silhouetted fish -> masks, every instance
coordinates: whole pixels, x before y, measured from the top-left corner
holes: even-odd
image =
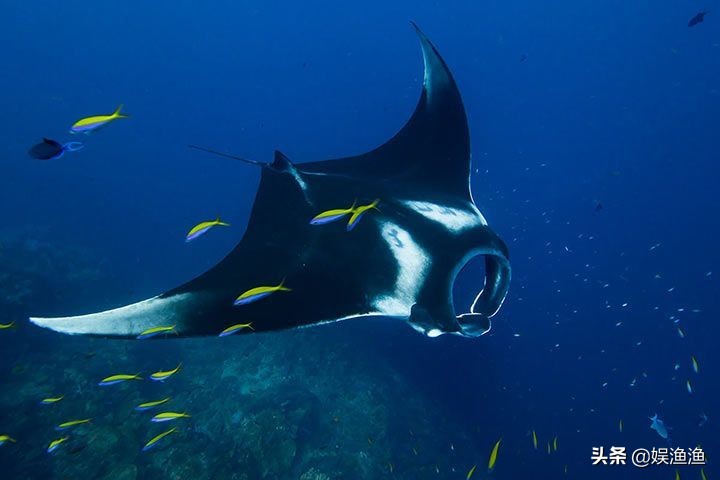
[[[62,154],[63,150],[63,145],[54,140],[46,138],[43,138],[42,142],[35,145],[28,151],[29,155],[33,158],[41,160],[47,160],[55,158]]]
[[[33,158],[41,160],[51,160],[61,158],[66,151],[71,151],[71,152],[79,150],[83,148],[83,144],[80,142],[70,142],[63,145],[56,141],[44,137],[42,142],[35,145],[27,152]]]
[[[597,202],[594,210],[595,212],[596,213],[600,211],[604,208],[603,204],[601,202]]]
[[[705,11],[701,11],[691,18],[688,23],[688,27],[692,27],[698,24],[703,22],[705,15],[709,12]]]

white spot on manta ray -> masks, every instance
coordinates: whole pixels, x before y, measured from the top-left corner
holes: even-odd
[[[444,226],[449,230],[455,233],[458,233],[468,229],[488,225],[481,213],[473,206],[473,210],[465,210],[446,206],[424,201],[417,201],[407,200],[402,202],[404,205],[428,219]]]
[[[397,265],[394,292],[390,295],[385,295],[375,298],[372,303],[375,309],[389,316],[409,316],[411,307],[416,301],[420,286],[426,276],[431,264],[431,260],[428,254],[417,244],[406,230],[391,222],[387,221],[381,223],[381,235],[395,258]]]
[[[78,316],[47,318],[31,317],[30,321],[35,324],[59,332],[69,334],[122,335],[138,335],[149,328],[176,323],[175,315],[179,313],[175,307],[188,300],[194,294],[184,293],[165,298],[155,297],[122,307],[101,312]]]

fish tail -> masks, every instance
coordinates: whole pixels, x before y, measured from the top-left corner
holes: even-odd
[[[286,278],[283,278],[283,279],[276,289],[279,291],[291,291],[293,290],[284,286],[285,284]]]
[[[248,329],[249,328],[254,331],[255,330],[252,326],[252,323],[248,323],[247,327],[248,325]]]
[[[377,208],[378,203],[379,205],[380,199],[376,199],[371,203],[370,208],[375,210],[379,212],[380,212],[380,209]]]
[[[129,115],[123,114],[121,112],[122,107],[123,109],[123,104],[120,104],[112,115],[115,118],[129,118]]]

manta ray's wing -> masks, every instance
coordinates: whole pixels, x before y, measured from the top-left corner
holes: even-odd
[[[489,329],[489,318],[499,310],[508,289],[510,272],[506,246],[490,229],[471,199],[469,184],[470,153],[467,122],[461,98],[453,78],[434,46],[419,30],[426,72],[420,101],[410,121],[390,141],[367,154],[340,159],[294,165],[279,152],[272,163],[262,166],[261,180],[247,229],[238,246],[213,268],[193,280],[160,296],[108,311],[79,316],[55,318],[30,318],[35,324],[65,333],[132,338],[153,327],[172,326],[179,336],[216,335],[234,325],[244,333],[299,327],[370,315],[379,315],[407,319],[414,328],[432,337],[445,332],[477,337]],[[485,285],[468,313],[456,316],[450,293],[457,274],[467,260],[484,254],[486,266]],[[369,210],[352,231],[347,231],[347,218],[324,225],[312,225],[309,220],[322,211],[369,204],[378,198],[377,208]],[[267,287],[255,302],[233,302],[243,293],[258,287]]]
[[[436,192],[448,193],[469,200],[470,147],[468,126],[464,106],[457,86],[448,68],[435,47],[413,22],[421,42],[424,64],[424,77],[422,93],[413,115],[401,130],[390,140],[374,150],[358,156],[302,164],[298,166],[303,172],[352,175],[357,178],[386,181],[404,181],[429,185]]]

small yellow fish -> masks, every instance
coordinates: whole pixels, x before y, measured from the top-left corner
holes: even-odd
[[[288,292],[292,290],[284,286],[284,279],[279,285],[271,286],[262,286],[253,288],[244,292],[238,296],[234,302],[235,307],[236,306],[248,304],[264,298],[273,293],[281,291]]]
[[[619,432],[623,433],[623,422],[621,418],[619,421]]]
[[[491,452],[488,463],[488,471],[492,471],[495,465],[497,458],[499,448],[501,441],[501,439],[499,439],[494,446]]]
[[[537,450],[538,442],[537,436],[535,431],[533,429],[532,434],[533,444],[535,449]]]
[[[186,236],[186,242],[190,242],[203,234],[213,227],[218,226],[230,226],[230,224],[221,221],[218,216],[215,220],[202,222],[196,225],[190,230]]]
[[[40,404],[45,405],[52,404],[56,403],[60,401],[64,398],[64,395],[61,395],[57,397],[51,397],[45,398],[40,401]]]
[[[342,209],[333,209],[322,212],[314,217],[310,222],[310,224],[315,225],[321,225],[333,222],[340,219],[345,216],[353,213],[355,209],[356,203],[355,201],[350,208]]]
[[[549,440],[547,443],[547,454],[550,454],[551,452],[551,446]]]
[[[469,480],[473,475],[476,469],[477,465],[473,465],[471,469],[468,472],[466,476],[466,480]]]
[[[62,443],[63,443],[69,439],[70,438],[66,436],[59,439],[53,440],[49,445],[47,449],[47,453],[52,453],[56,451]]]
[[[159,441],[166,436],[175,432],[177,432],[177,428],[173,426],[173,428],[158,435],[154,437],[149,441],[145,445],[142,450],[146,451],[154,447],[157,443]]]
[[[699,368],[698,363],[695,357],[693,356],[691,356],[692,364],[693,369],[695,373],[697,373],[699,372]]]
[[[117,119],[128,118],[128,115],[121,114],[122,104],[111,114],[107,115],[99,115],[82,118],[73,124],[70,130],[71,134],[80,133],[88,134],[104,126]]]
[[[353,211],[353,213],[350,218],[347,225],[346,230],[349,231],[353,230],[367,211],[374,209],[380,211],[376,208],[379,202],[379,199],[375,199],[371,204],[358,206]]]
[[[191,418],[191,416],[185,413],[169,412],[164,412],[156,415],[151,419],[152,422],[157,423],[165,422],[179,419],[184,418]]]
[[[553,442],[553,447],[554,451],[557,451],[558,447],[557,446],[557,436],[555,436]]]
[[[15,321],[10,322],[12,323],[6,324],[0,324],[0,330],[9,329],[13,328],[15,325]]]
[[[180,370],[182,363],[180,363],[175,369],[167,371],[159,371],[154,373],[150,375],[151,380],[158,381],[163,381],[167,379],[171,376],[175,374]]]
[[[388,462],[388,465],[390,473],[393,473],[394,469],[394,467],[392,463],[390,462]]]
[[[133,375],[125,374],[116,374],[118,375],[113,375],[105,378],[98,383],[99,386],[105,386],[112,385],[132,380],[143,380],[138,374]]]
[[[139,404],[135,409],[137,411],[145,411],[156,407],[166,403],[170,401],[172,397],[168,397],[161,400],[147,402]]]
[[[239,324],[233,325],[229,327],[224,330],[217,336],[222,337],[223,337],[231,335],[243,329],[248,328],[251,330],[254,330],[253,326],[252,328],[252,323],[246,323],[242,324]]]
[[[705,475],[704,468],[701,468],[700,472],[701,474],[701,480],[707,480],[706,473]]]
[[[8,442],[16,443],[16,440],[9,436],[10,435],[3,434],[1,435],[0,436],[0,446],[1,446]]]
[[[675,480],[679,480],[681,479],[679,470],[676,469],[675,474]]]
[[[69,429],[79,425],[90,423],[92,419],[88,417],[88,419],[75,420],[66,422],[61,424],[56,427],[56,430],[60,431]]]
[[[163,326],[153,327],[146,330],[139,334],[135,339],[145,339],[154,337],[158,335],[172,333],[178,336],[178,332],[175,329],[176,325],[169,326]]]
[[[689,380],[687,380],[686,383],[686,388],[689,394],[692,394],[693,392],[693,390],[691,384]]]

